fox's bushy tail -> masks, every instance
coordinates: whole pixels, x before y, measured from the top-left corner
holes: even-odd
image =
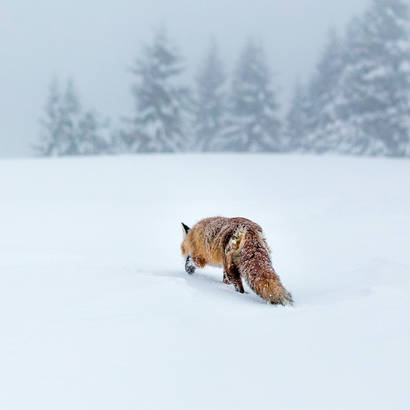
[[[261,233],[247,230],[240,253],[240,261],[238,267],[242,278],[244,278],[252,290],[266,301],[273,304],[292,305],[293,303],[292,295],[283,287],[279,277],[272,266],[268,247]]]

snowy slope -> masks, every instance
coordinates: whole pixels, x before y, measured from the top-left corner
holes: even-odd
[[[359,409],[408,409],[410,404],[410,161],[276,156],[178,155],[56,160],[2,160],[0,166],[0,410],[99,409]],[[274,265],[287,288],[293,293],[296,304],[294,308],[272,307],[251,294],[239,295],[221,282],[223,272],[209,268],[187,277],[179,250],[181,239],[180,220],[190,225],[204,216],[245,216],[261,223],[273,251]]]

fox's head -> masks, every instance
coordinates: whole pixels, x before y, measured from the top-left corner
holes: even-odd
[[[190,229],[187,225],[181,222],[183,237],[183,241],[181,247],[181,249],[184,256],[186,253],[185,240],[188,233],[189,233]]]

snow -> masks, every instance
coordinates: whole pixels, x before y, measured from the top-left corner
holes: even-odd
[[[4,160],[0,162],[0,408],[10,410],[101,409],[346,409],[407,409],[409,405],[410,347],[410,161],[327,157],[259,155],[150,155],[94,159]],[[179,221],[191,224],[205,216],[246,216],[261,224],[273,251],[274,265],[296,302],[294,308],[272,307],[251,293],[241,295],[222,283],[222,271],[211,267],[187,276],[179,248],[182,237]]]

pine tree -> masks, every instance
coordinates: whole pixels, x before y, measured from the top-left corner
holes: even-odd
[[[87,111],[81,115],[78,121],[77,128],[77,151],[79,155],[98,155],[111,153],[113,152],[112,141],[109,129],[109,124],[108,120],[102,120],[94,111]]]
[[[318,153],[335,150],[339,143],[338,137],[340,134],[338,105],[342,100],[342,75],[345,68],[345,52],[343,43],[334,29],[329,32],[327,44],[317,66],[309,85],[309,99],[310,103],[309,124],[307,127],[307,133],[305,145],[305,150]]]
[[[292,99],[286,119],[286,128],[284,150],[292,152],[304,152],[308,151],[312,148],[308,143],[308,138],[312,130],[312,126],[311,122],[313,108],[307,86],[298,82],[297,83],[294,90]]]
[[[218,49],[215,41],[213,41],[209,50],[206,56],[196,79],[196,92],[195,111],[194,128],[196,137],[195,146],[195,150],[200,151],[215,151],[221,144],[224,132],[226,117],[225,109],[226,105],[225,87],[226,77],[222,62],[219,56]]]
[[[38,154],[42,156],[94,155],[106,152],[108,148],[107,142],[102,135],[102,131],[104,128],[103,122],[98,119],[97,115],[90,111],[83,112],[73,83],[70,79],[67,83],[64,94],[61,94],[56,78],[51,84],[44,117],[41,121],[41,131],[39,143],[34,147]]]
[[[230,102],[230,114],[229,127],[223,148],[230,151],[283,151],[283,142],[281,138],[281,126],[278,116],[278,105],[276,101],[276,94],[271,83],[271,75],[266,58],[261,46],[249,41],[241,55],[233,78]]]
[[[78,116],[80,112],[80,105],[72,81],[68,81],[64,94],[61,94],[57,79],[54,79],[51,84],[44,117],[41,121],[41,128],[40,141],[35,148],[38,153],[43,156],[55,156],[78,155],[76,125]]]
[[[339,108],[342,119],[343,131],[343,140],[339,147],[339,151],[357,154],[378,155],[393,155],[398,156],[409,155],[410,150],[409,107],[410,83],[410,50],[408,33],[409,7],[404,0],[373,0],[370,7],[361,19],[354,19],[348,30],[346,54],[347,67],[344,72],[343,85],[344,96]]]
[[[133,90],[136,112],[132,122],[132,128],[123,134],[123,141],[131,152],[175,152],[190,149],[192,142],[189,138],[186,129],[188,122],[190,97],[188,88],[180,85],[179,79],[183,71],[182,66],[182,59],[174,46],[169,40],[165,31],[162,29],[156,32],[153,42],[144,49],[142,57],[138,59],[133,69],[135,80]]]
[[[35,144],[34,148],[37,153],[42,156],[55,156],[59,155],[58,145],[59,147],[59,137],[62,131],[61,114],[60,108],[61,102],[61,96],[58,81],[55,77],[51,83],[49,89],[49,94],[45,108],[45,116],[40,120],[41,130],[39,141]]]
[[[81,112],[81,107],[77,93],[75,89],[73,81],[68,80],[65,92],[62,98],[62,102],[60,106],[60,110],[61,114],[60,118],[62,127],[59,139],[59,155],[79,155],[79,140],[81,136],[79,135],[77,126]]]

